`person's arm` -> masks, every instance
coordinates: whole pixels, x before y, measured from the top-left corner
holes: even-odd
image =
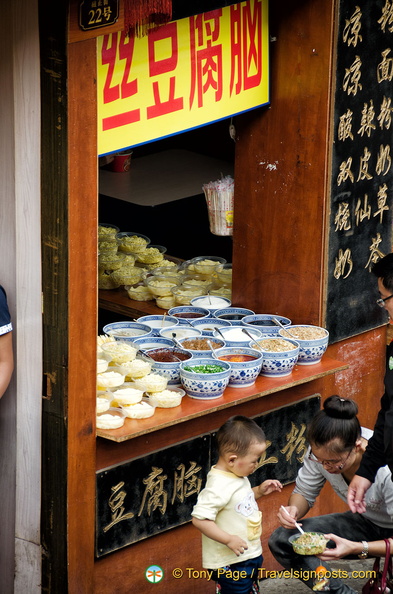
[[[6,334],[0,335],[0,398],[2,397],[8,386],[11,378],[14,367],[13,351],[12,344],[12,332],[7,332]]]
[[[355,475],[352,480],[348,487],[347,500],[348,505],[350,509],[353,513],[363,513],[366,511],[365,494],[372,484],[371,481],[363,477]]]
[[[215,522],[211,520],[205,519],[204,520],[193,517],[192,520],[193,525],[198,529],[206,536],[211,539],[225,545],[239,557],[248,547],[247,542],[238,536],[229,533],[219,528]]]
[[[328,538],[336,543],[336,547],[332,549],[328,548],[320,555],[316,556],[323,561],[329,561],[342,558],[351,555],[358,555],[362,552],[363,548],[362,542],[352,541],[346,539],[330,533],[331,534],[325,534],[325,537]],[[379,540],[377,541],[368,542],[368,555],[371,557],[380,556],[384,557],[386,552],[386,548],[384,540]],[[393,552],[393,539],[389,538],[391,555]]]
[[[274,491],[282,491],[282,485],[280,481],[273,479],[268,479],[263,482],[259,485],[252,488],[256,500],[263,496],[271,493]]]

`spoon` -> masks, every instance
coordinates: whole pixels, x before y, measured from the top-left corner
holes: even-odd
[[[298,529],[301,534],[304,534],[304,531],[299,524],[295,521],[295,525],[297,529]],[[280,508],[281,509],[293,520],[292,516],[289,513],[283,505],[281,505]]]
[[[139,353],[140,353],[144,356],[152,360],[153,361],[155,361],[147,352],[141,349],[138,349]]]
[[[261,346],[255,340],[251,334],[246,328],[242,328],[243,333],[245,333],[252,341],[257,346],[258,350],[261,350]]]
[[[218,357],[216,356],[214,348],[210,340],[208,339],[207,338],[207,342],[212,353],[213,358],[218,359]]]
[[[273,316],[272,320],[275,324],[279,326],[289,334],[292,338],[296,340],[296,337],[290,333],[288,329],[277,319],[274,317]]]
[[[184,348],[181,343],[179,343],[176,337],[176,333],[174,332],[172,332],[172,338],[175,343],[177,347],[182,349]]]
[[[218,332],[222,339],[225,341],[225,337],[224,335],[218,327],[214,327],[214,330]]]

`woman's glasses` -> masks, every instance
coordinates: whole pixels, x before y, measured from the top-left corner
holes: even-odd
[[[325,467],[325,466],[334,467],[332,468],[342,469],[346,463],[349,458],[350,455],[353,450],[351,449],[348,453],[348,454],[344,459],[332,460],[322,460],[318,458],[310,451],[308,458],[311,461],[320,464]]]
[[[385,306],[385,302],[393,297],[393,294],[385,298],[380,298],[376,300],[377,305],[382,308]]]

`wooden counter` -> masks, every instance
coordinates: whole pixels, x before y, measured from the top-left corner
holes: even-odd
[[[279,378],[273,378],[258,376],[256,383],[252,386],[245,388],[227,388],[222,397],[210,401],[194,399],[185,395],[180,406],[173,408],[157,408],[155,413],[152,417],[145,419],[126,419],[123,427],[111,430],[103,430],[97,429],[97,436],[117,442],[122,442],[177,424],[243,403],[280,391],[315,380],[348,368],[346,364],[324,356],[320,363],[312,365],[296,365],[291,375]]]

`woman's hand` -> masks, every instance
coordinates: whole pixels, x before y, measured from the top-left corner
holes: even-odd
[[[336,559],[340,559],[347,556],[351,554],[356,554],[358,547],[359,543],[357,542],[351,541],[331,533],[323,535],[328,539],[335,541],[336,547],[332,549],[326,548],[324,552],[316,557],[324,561],[328,561]]]
[[[284,507],[284,509],[280,508],[277,516],[280,522],[283,527],[288,529],[292,529],[296,528],[295,523],[297,519],[298,515],[298,508],[292,505]]]

